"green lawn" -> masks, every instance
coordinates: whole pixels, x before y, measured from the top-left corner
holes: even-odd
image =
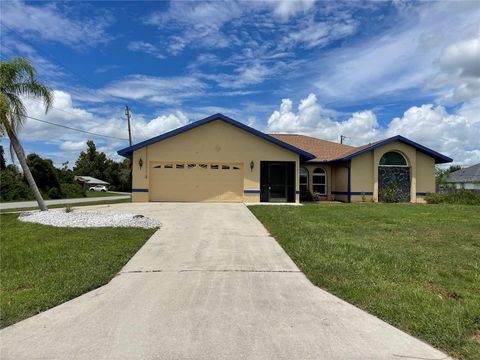
[[[264,224],[299,267],[313,283],[458,358],[471,359],[480,359],[480,206],[391,204],[312,204],[300,207],[280,206],[251,206],[251,210]]]
[[[122,194],[110,192],[100,192],[90,191],[86,191],[87,198],[88,197],[104,197],[115,196],[130,195],[128,194]]]
[[[62,228],[19,222],[16,214],[1,214],[0,219],[1,234],[0,244],[0,327],[4,327],[43,311],[105,284],[111,279],[155,231],[151,229],[125,228],[92,228],[88,229]]]

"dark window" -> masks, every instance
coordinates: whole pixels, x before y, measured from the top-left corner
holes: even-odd
[[[219,169],[219,165],[217,164],[213,164],[209,167],[212,169]]]
[[[309,175],[308,170],[304,167],[300,167],[300,173],[299,182],[300,192],[307,193],[308,191],[308,179]]]
[[[380,160],[379,166],[407,166],[407,164],[406,160],[403,155],[397,152],[391,151],[393,152],[388,152],[384,154]]]
[[[321,195],[326,195],[326,173],[324,169],[320,168],[316,168],[313,173],[312,184],[312,188],[314,193],[318,193]]]
[[[176,164],[176,168],[179,169],[184,169],[184,164]]]

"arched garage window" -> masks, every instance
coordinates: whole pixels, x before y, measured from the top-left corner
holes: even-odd
[[[300,175],[299,182],[300,192],[303,193],[307,193],[308,191],[308,179],[309,175],[308,170],[304,167],[300,167]]]
[[[313,192],[318,193],[321,195],[326,195],[326,173],[324,169],[320,168],[316,168],[313,173],[312,186]]]
[[[382,166],[397,166],[395,167],[404,166],[408,166],[406,160],[403,155],[397,152],[392,151],[384,154],[380,160],[379,165]]]

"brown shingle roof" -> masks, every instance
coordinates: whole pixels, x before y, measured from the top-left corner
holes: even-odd
[[[310,153],[316,156],[316,158],[309,161],[329,161],[341,158],[345,154],[356,152],[359,148],[320,139],[304,135],[292,134],[269,134],[272,136],[280,140]]]

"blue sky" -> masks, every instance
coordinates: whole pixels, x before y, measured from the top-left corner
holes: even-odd
[[[220,111],[261,131],[301,133],[335,141],[343,134],[351,145],[359,145],[392,135],[401,134],[454,158],[458,164],[471,164],[480,161],[480,7],[478,2],[319,2],[307,1],[218,2],[43,2],[1,1],[1,59],[7,60],[16,55],[28,56],[37,68],[39,77],[55,91],[55,107],[45,116],[40,103],[25,98],[30,115],[53,122],[122,139],[127,137],[124,107],[126,102],[132,108],[133,138],[137,142]],[[90,136],[29,120],[21,134],[26,149],[54,159],[56,164],[75,160],[89,138],[111,157],[116,158],[115,152],[126,145],[127,141]]]

